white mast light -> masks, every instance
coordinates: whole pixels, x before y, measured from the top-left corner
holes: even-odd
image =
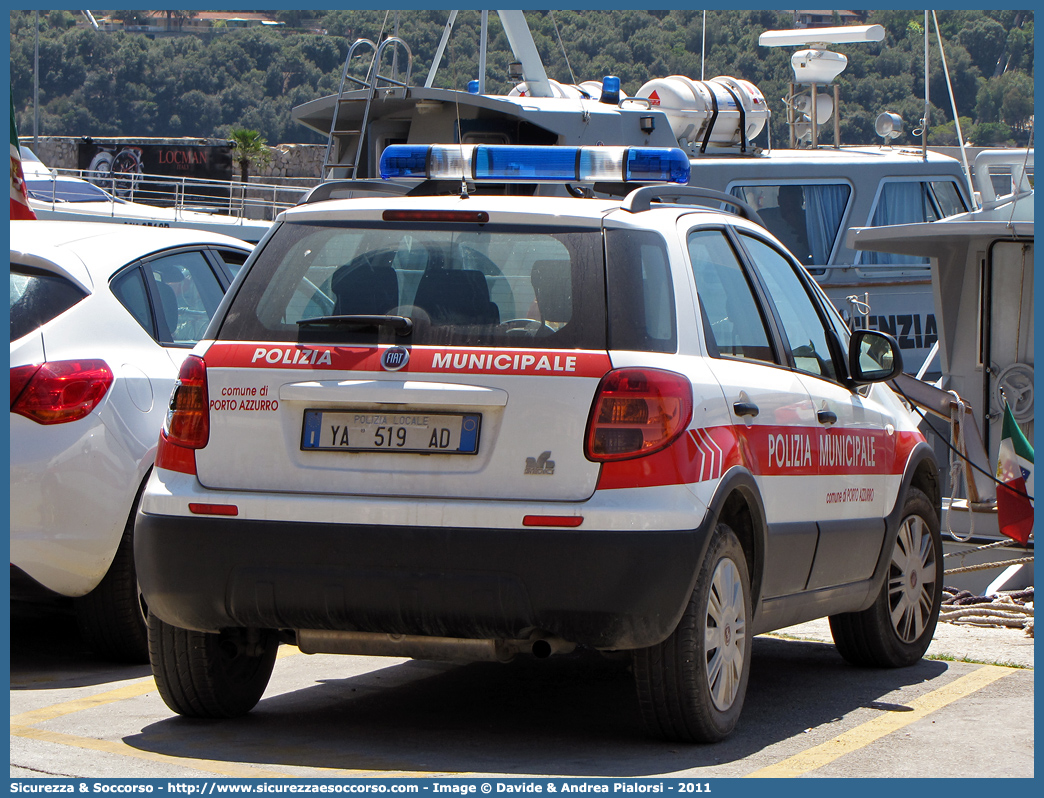
[[[875,122],[875,130],[878,135],[885,139],[886,143],[895,138],[899,137],[902,132],[903,125],[901,117],[894,113],[886,112],[879,115]]]

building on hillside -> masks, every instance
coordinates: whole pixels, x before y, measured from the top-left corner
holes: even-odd
[[[794,10],[794,28],[808,28],[829,27],[841,25],[851,25],[861,23],[866,16],[860,12],[849,10]]]
[[[102,17],[97,20],[99,30],[108,32],[121,31],[143,34],[153,38],[157,36],[174,36],[188,34],[201,35],[214,34],[230,30],[238,30],[255,27],[285,28],[285,24],[272,18],[271,12],[221,11],[208,11],[169,13],[162,11],[148,11],[145,19],[136,23],[128,23],[108,17]],[[81,24],[88,24],[85,19]]]

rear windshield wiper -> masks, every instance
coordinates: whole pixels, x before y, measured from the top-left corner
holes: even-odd
[[[308,326],[389,327],[395,330],[397,335],[404,336],[409,335],[414,327],[411,318],[399,315],[327,315],[318,317],[301,319],[296,322],[300,326]]]

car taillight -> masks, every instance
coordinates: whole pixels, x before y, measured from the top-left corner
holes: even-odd
[[[34,364],[26,365],[10,368],[10,384],[11,406],[13,410],[15,402],[27,384],[40,368],[42,364],[38,363]]]
[[[159,443],[156,461],[158,467],[192,474],[196,474],[194,450],[205,447],[209,440],[209,405],[206,381],[206,366],[201,357],[191,355],[186,358],[181,367],[178,379],[172,392]]]
[[[660,451],[675,441],[689,425],[693,413],[692,386],[685,376],[663,370],[643,368],[628,368],[611,371],[603,377],[594,401],[588,422],[585,450],[588,459],[598,462],[635,458]]]
[[[114,380],[113,373],[104,361],[95,359],[48,362],[11,368],[11,411],[44,425],[72,422],[87,417],[102,400]]]

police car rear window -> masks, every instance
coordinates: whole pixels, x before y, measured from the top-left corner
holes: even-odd
[[[604,266],[601,230],[529,226],[393,223],[355,224],[337,223],[285,223],[257,256],[234,299],[217,338],[225,340],[324,342],[361,345],[389,342],[432,345],[605,349],[606,340]],[[385,321],[393,316],[411,319],[412,327],[406,337],[401,324]]]
[[[605,234],[608,283],[609,349],[660,352],[675,352],[677,348],[675,310],[668,255],[663,237],[654,232],[625,229],[608,229]]]

